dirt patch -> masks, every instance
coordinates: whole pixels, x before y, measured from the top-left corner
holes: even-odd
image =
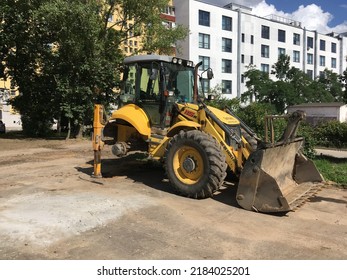
[[[123,159],[114,159],[107,147],[103,153],[102,167],[104,178],[98,179],[91,178],[93,154],[90,141],[0,139],[0,213],[0,259],[7,259],[347,259],[347,191],[329,186],[325,188],[298,210],[283,216],[258,214],[241,209],[235,201],[236,187],[228,183],[212,199],[198,200],[190,199],[179,196],[173,191],[165,177],[163,167],[146,161],[143,154],[133,154]]]

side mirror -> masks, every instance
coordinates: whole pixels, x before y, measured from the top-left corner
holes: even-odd
[[[207,77],[210,81],[214,76],[213,71],[210,67],[207,71]]]

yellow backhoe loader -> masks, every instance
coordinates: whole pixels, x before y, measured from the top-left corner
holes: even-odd
[[[205,104],[198,85],[202,77],[201,62],[194,66],[193,62],[175,57],[156,55],[142,55],[125,58],[124,70],[118,109],[106,120],[103,106],[95,104],[93,141],[94,157],[94,176],[101,177],[101,151],[104,145],[104,136],[113,138],[112,153],[118,157],[125,156],[134,143],[143,142],[150,158],[163,162],[170,183],[181,195],[200,199],[210,197],[221,187],[228,172],[232,172],[238,179],[236,200],[243,209],[267,213],[274,212],[287,212],[293,210],[308,195],[314,191],[323,179],[312,162],[303,156],[300,151],[304,139],[296,137],[296,130],[304,114],[298,111],[288,117],[288,124],[280,140],[267,142],[259,139],[250,128],[234,115],[230,109],[220,110]],[[212,69],[203,70],[209,80],[213,77]]]

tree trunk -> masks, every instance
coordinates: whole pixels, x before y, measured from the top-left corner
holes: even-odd
[[[66,138],[67,141],[70,137],[71,133],[71,121],[72,120],[68,119],[68,130]]]
[[[78,139],[82,139],[83,135],[83,131],[84,125],[79,123],[76,126],[75,134],[75,138]]]

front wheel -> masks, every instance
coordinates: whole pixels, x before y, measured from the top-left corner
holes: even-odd
[[[206,198],[212,196],[214,192],[218,190],[223,183],[226,173],[227,165],[225,161],[225,156],[221,151],[220,147],[216,140],[211,136],[203,132],[196,130],[190,131],[181,131],[171,139],[166,149],[165,158],[165,166],[167,175],[170,182],[177,191],[182,195],[195,198]]]

